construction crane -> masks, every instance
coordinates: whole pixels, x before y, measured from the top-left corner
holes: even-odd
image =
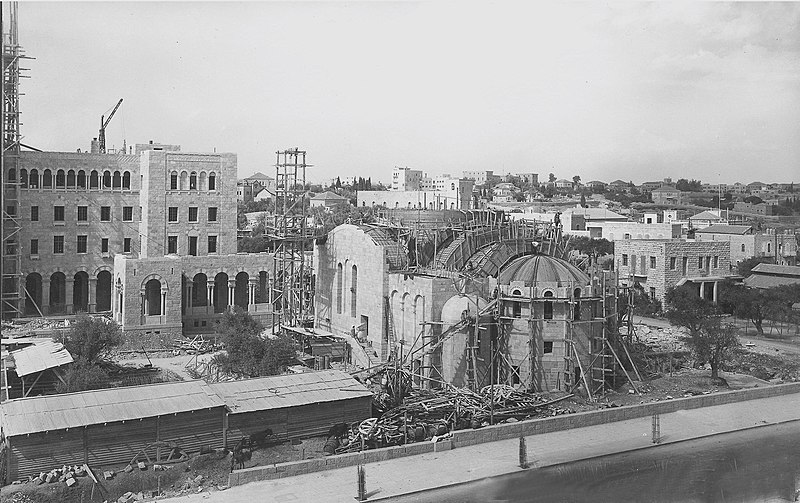
[[[105,131],[107,126],[122,103],[123,99],[121,98],[113,109],[106,120],[104,115],[101,116],[100,126],[98,140],[99,138],[99,152],[105,155],[106,151]]]

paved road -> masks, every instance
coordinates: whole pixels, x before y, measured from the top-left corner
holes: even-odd
[[[389,499],[395,503],[434,501],[440,503],[524,502],[528,503],[573,501],[612,502],[716,502],[795,501],[800,495],[800,421],[704,438],[562,465],[530,470]]]
[[[526,437],[529,459],[536,469],[598,457],[651,448],[662,450],[667,444],[723,433],[790,421],[800,420],[800,393],[783,396],[675,412],[661,416],[662,446],[651,447],[651,419],[647,417]],[[518,440],[513,439],[457,448],[453,450],[395,459],[366,465],[367,489],[373,498],[397,497],[416,491],[433,489],[522,471],[518,466]],[[209,503],[298,502],[343,502],[352,503],[356,487],[356,467],[348,467],[292,477],[253,483],[220,492],[179,497],[167,501],[182,503],[201,500]],[[593,476],[590,469],[584,480],[589,482]]]

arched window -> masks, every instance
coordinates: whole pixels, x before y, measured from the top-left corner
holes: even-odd
[[[543,303],[544,313],[544,319],[549,320],[553,319],[553,302],[549,300]],[[553,291],[546,291],[543,296],[548,299],[553,297]]]
[[[82,189],[86,189],[87,185],[86,184],[86,174],[84,170],[79,170],[77,173],[77,187]]]
[[[90,189],[95,189],[99,187],[99,175],[97,171],[96,170],[92,170],[90,174],[90,178],[89,182]]]
[[[170,175],[170,190],[177,190],[178,188],[178,173],[173,171]]]
[[[771,243],[768,242],[767,245],[767,253],[771,253]]]
[[[337,301],[337,314],[342,314],[343,290],[343,267],[340,262],[337,266],[337,270],[336,287],[337,291],[336,295]]]
[[[741,252],[745,252],[745,244],[742,244],[741,247]]]
[[[207,187],[207,175],[204,171],[200,173],[199,178],[199,190],[208,190]]]
[[[29,177],[29,187],[32,188],[39,188],[39,177],[38,170],[33,168],[30,172]]]
[[[581,316],[581,302],[580,300],[581,292],[580,288],[576,288],[573,293],[574,297],[575,305],[574,303],[573,318],[575,320],[580,320]]]
[[[518,289],[514,289],[511,294],[513,296],[518,297],[522,296],[522,292]]]
[[[52,173],[50,169],[45,169],[43,173],[42,183],[42,187],[47,189],[52,188],[53,184],[53,182]]]
[[[16,180],[16,171],[14,168],[10,168],[8,172],[8,181],[13,182],[17,181]]]
[[[111,188],[112,186],[112,176],[110,171],[106,171],[103,173],[102,188]]]
[[[193,171],[190,175],[189,182],[189,189],[192,190],[197,190],[197,173]]]
[[[356,317],[357,307],[357,266],[353,264],[352,268],[351,283],[351,317]]]
[[[67,173],[67,180],[66,182],[67,188],[75,188],[76,184],[76,175],[74,170],[69,170]]]
[[[22,189],[23,188],[27,188],[28,184],[28,174],[26,169],[21,169],[20,172],[20,177],[19,177]]]
[[[113,179],[112,186],[115,189],[120,189],[122,185],[121,180],[121,175],[119,171],[114,171],[113,175]]]
[[[185,172],[181,172],[180,179],[180,190],[188,190],[189,185],[188,178],[188,173],[184,171]]]
[[[59,169],[56,174],[56,188],[64,188],[65,186],[65,174],[64,170],[60,169]]]
[[[209,191],[213,191],[217,190],[216,187],[216,176],[214,173],[210,173],[208,179],[208,189]]]
[[[129,171],[125,171],[123,174],[122,181],[122,188],[128,190],[130,190],[131,186],[131,175]]]

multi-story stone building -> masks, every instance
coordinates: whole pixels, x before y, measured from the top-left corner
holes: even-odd
[[[271,254],[236,254],[236,154],[181,152],[179,146],[152,144],[137,144],[134,155],[56,152],[23,152],[20,161],[21,194],[19,212],[21,220],[22,282],[25,316],[112,311],[125,332],[137,333],[143,330],[162,337],[185,330],[211,330],[210,322],[229,306],[239,305],[261,316],[271,312],[271,283],[269,277],[273,267]],[[16,179],[17,173],[8,173],[9,179]]]
[[[763,233],[756,233],[751,226],[741,225],[714,225],[696,231],[696,240],[701,241],[726,241],[730,243],[730,257],[731,267],[735,267],[739,263],[752,257],[767,258],[774,258],[776,263],[780,265],[796,265],[797,241],[794,235],[771,232]]]
[[[621,284],[625,286],[640,286],[652,298],[664,304],[666,292],[671,288],[687,282],[698,285],[698,294],[710,300],[717,301],[717,283],[730,275],[730,243],[722,241],[695,241],[676,239],[664,240],[624,239],[615,241],[615,261]]]

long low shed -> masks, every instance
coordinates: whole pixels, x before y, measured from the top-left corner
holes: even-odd
[[[352,423],[371,417],[372,393],[362,384],[346,373],[335,370],[322,371],[218,383],[210,385],[228,406],[226,433],[228,443],[235,443],[240,437],[270,429],[281,439],[305,438],[325,434],[332,425],[342,422]]]
[[[204,381],[187,381],[16,399],[4,402],[0,408],[0,433],[5,444],[6,464],[6,483],[19,478],[40,473],[60,466],[86,463],[94,468],[127,463],[142,449],[156,441],[174,442],[189,454],[205,448],[222,448],[224,435],[225,403]]]

